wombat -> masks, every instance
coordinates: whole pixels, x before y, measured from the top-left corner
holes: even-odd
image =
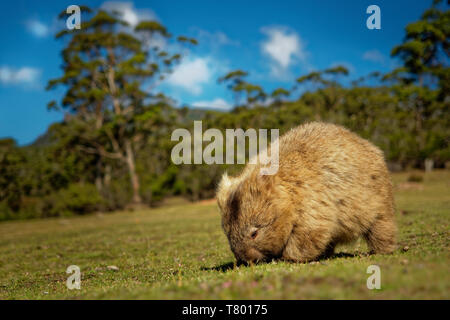
[[[278,259],[299,262],[311,261],[332,255],[336,245],[351,242],[362,236],[367,242],[372,253],[391,253],[395,248],[396,227],[394,217],[394,206],[391,182],[382,151],[369,142],[342,127],[331,124],[313,122],[295,128],[279,138],[279,169],[274,175],[261,175],[260,170],[261,164],[248,164],[238,177],[230,177],[225,173],[218,187],[217,199],[222,218],[222,226],[229,241],[230,247],[238,262],[256,262]]]

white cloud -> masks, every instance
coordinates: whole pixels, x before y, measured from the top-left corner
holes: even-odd
[[[375,49],[367,51],[363,54],[363,59],[366,60],[379,63],[384,63],[385,59],[384,55],[379,51]]]
[[[191,92],[192,94],[199,95],[202,91],[202,85],[210,82],[213,74],[211,64],[208,58],[196,58],[194,59],[188,59],[184,60],[181,64],[177,66],[167,79],[168,84],[175,86],[181,87],[186,90]]]
[[[211,108],[215,109],[228,110],[232,108],[232,105],[225,101],[225,100],[221,98],[217,98],[211,101],[200,101],[192,103],[192,106],[199,108]]]
[[[40,38],[45,37],[49,34],[50,30],[50,28],[46,25],[38,20],[32,19],[25,22],[27,29],[27,30],[35,36]]]
[[[300,37],[296,32],[290,30],[285,27],[265,27],[260,30],[269,37],[262,43],[261,47],[262,51],[266,54],[282,68],[285,69],[294,62],[296,58],[305,61],[307,54],[304,48],[304,46]]]
[[[115,11],[121,14],[122,19],[128,23],[131,27],[135,27],[140,21],[145,20],[152,20],[156,21],[159,20],[155,13],[149,9],[135,9],[133,2],[112,1],[108,1],[101,4],[101,9],[111,12]]]
[[[222,46],[239,46],[239,42],[231,39],[222,31],[218,31],[212,32],[198,28],[191,28],[194,33],[194,38],[198,39],[200,45],[205,44],[205,43],[213,48],[213,49],[217,49]]]
[[[232,40],[224,33],[220,31],[217,31],[211,34],[212,40],[216,42],[220,45],[235,45],[233,46],[239,45],[239,42],[234,40]]]
[[[42,72],[38,69],[30,67],[13,68],[6,66],[2,66],[0,69],[0,83],[5,84],[32,84],[37,80],[41,73]]]

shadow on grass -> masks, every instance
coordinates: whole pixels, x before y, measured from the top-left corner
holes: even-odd
[[[229,262],[217,266],[211,267],[201,267],[200,270],[205,271],[214,271],[225,272],[242,266],[247,267],[251,265],[244,262]],[[329,256],[323,256],[319,257],[315,260],[313,261],[318,261],[331,260],[341,258],[353,258],[358,257],[365,254],[358,253],[354,253],[340,252],[339,253],[335,253]],[[260,264],[269,263],[271,260],[267,261],[257,263]],[[291,261],[291,263],[296,263],[298,262]],[[288,262],[290,261],[286,261],[284,262]]]
[[[319,257],[316,261],[327,260],[331,260],[339,258],[354,258],[362,255],[360,254],[362,253],[353,253],[341,252],[337,252],[339,253],[334,253],[331,255],[327,256],[323,256]]]
[[[229,262],[217,266],[211,267],[201,267],[201,270],[204,271],[212,271],[226,272],[226,271],[234,269],[237,266],[244,265],[242,264],[238,264],[235,262]]]

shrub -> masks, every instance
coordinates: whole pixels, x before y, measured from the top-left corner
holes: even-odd
[[[0,204],[0,221],[4,221],[14,219],[14,212],[10,209],[8,205],[5,201],[1,201]]]
[[[92,184],[85,184],[79,183],[77,184],[72,184],[66,189],[62,189],[46,197],[44,201],[45,205],[43,212],[44,216],[48,217],[61,216],[66,216],[74,214],[80,215],[90,213],[98,210],[102,206],[104,201],[94,185]]]
[[[130,184],[127,176],[126,179],[121,179],[113,180],[108,187],[105,186],[102,192],[102,197],[104,200],[102,204],[101,209],[105,211],[111,211],[115,210],[122,209],[130,202],[132,196],[132,192]]]
[[[423,176],[418,174],[414,174],[414,173],[410,175],[409,176],[407,180],[409,182],[423,182]]]

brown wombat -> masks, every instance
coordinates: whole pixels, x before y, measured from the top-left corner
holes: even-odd
[[[375,253],[389,253],[394,250],[396,229],[394,218],[394,207],[391,181],[382,152],[377,147],[340,126],[316,122],[303,125],[291,130],[279,139],[279,169],[274,175],[260,175],[260,164],[248,164],[239,177],[228,177],[225,173],[218,187],[217,198],[222,217],[222,225],[230,244],[231,249],[239,262],[255,262],[278,258],[285,260],[304,262],[313,260],[332,254],[335,246],[355,240],[361,236],[365,238],[371,251]]]

